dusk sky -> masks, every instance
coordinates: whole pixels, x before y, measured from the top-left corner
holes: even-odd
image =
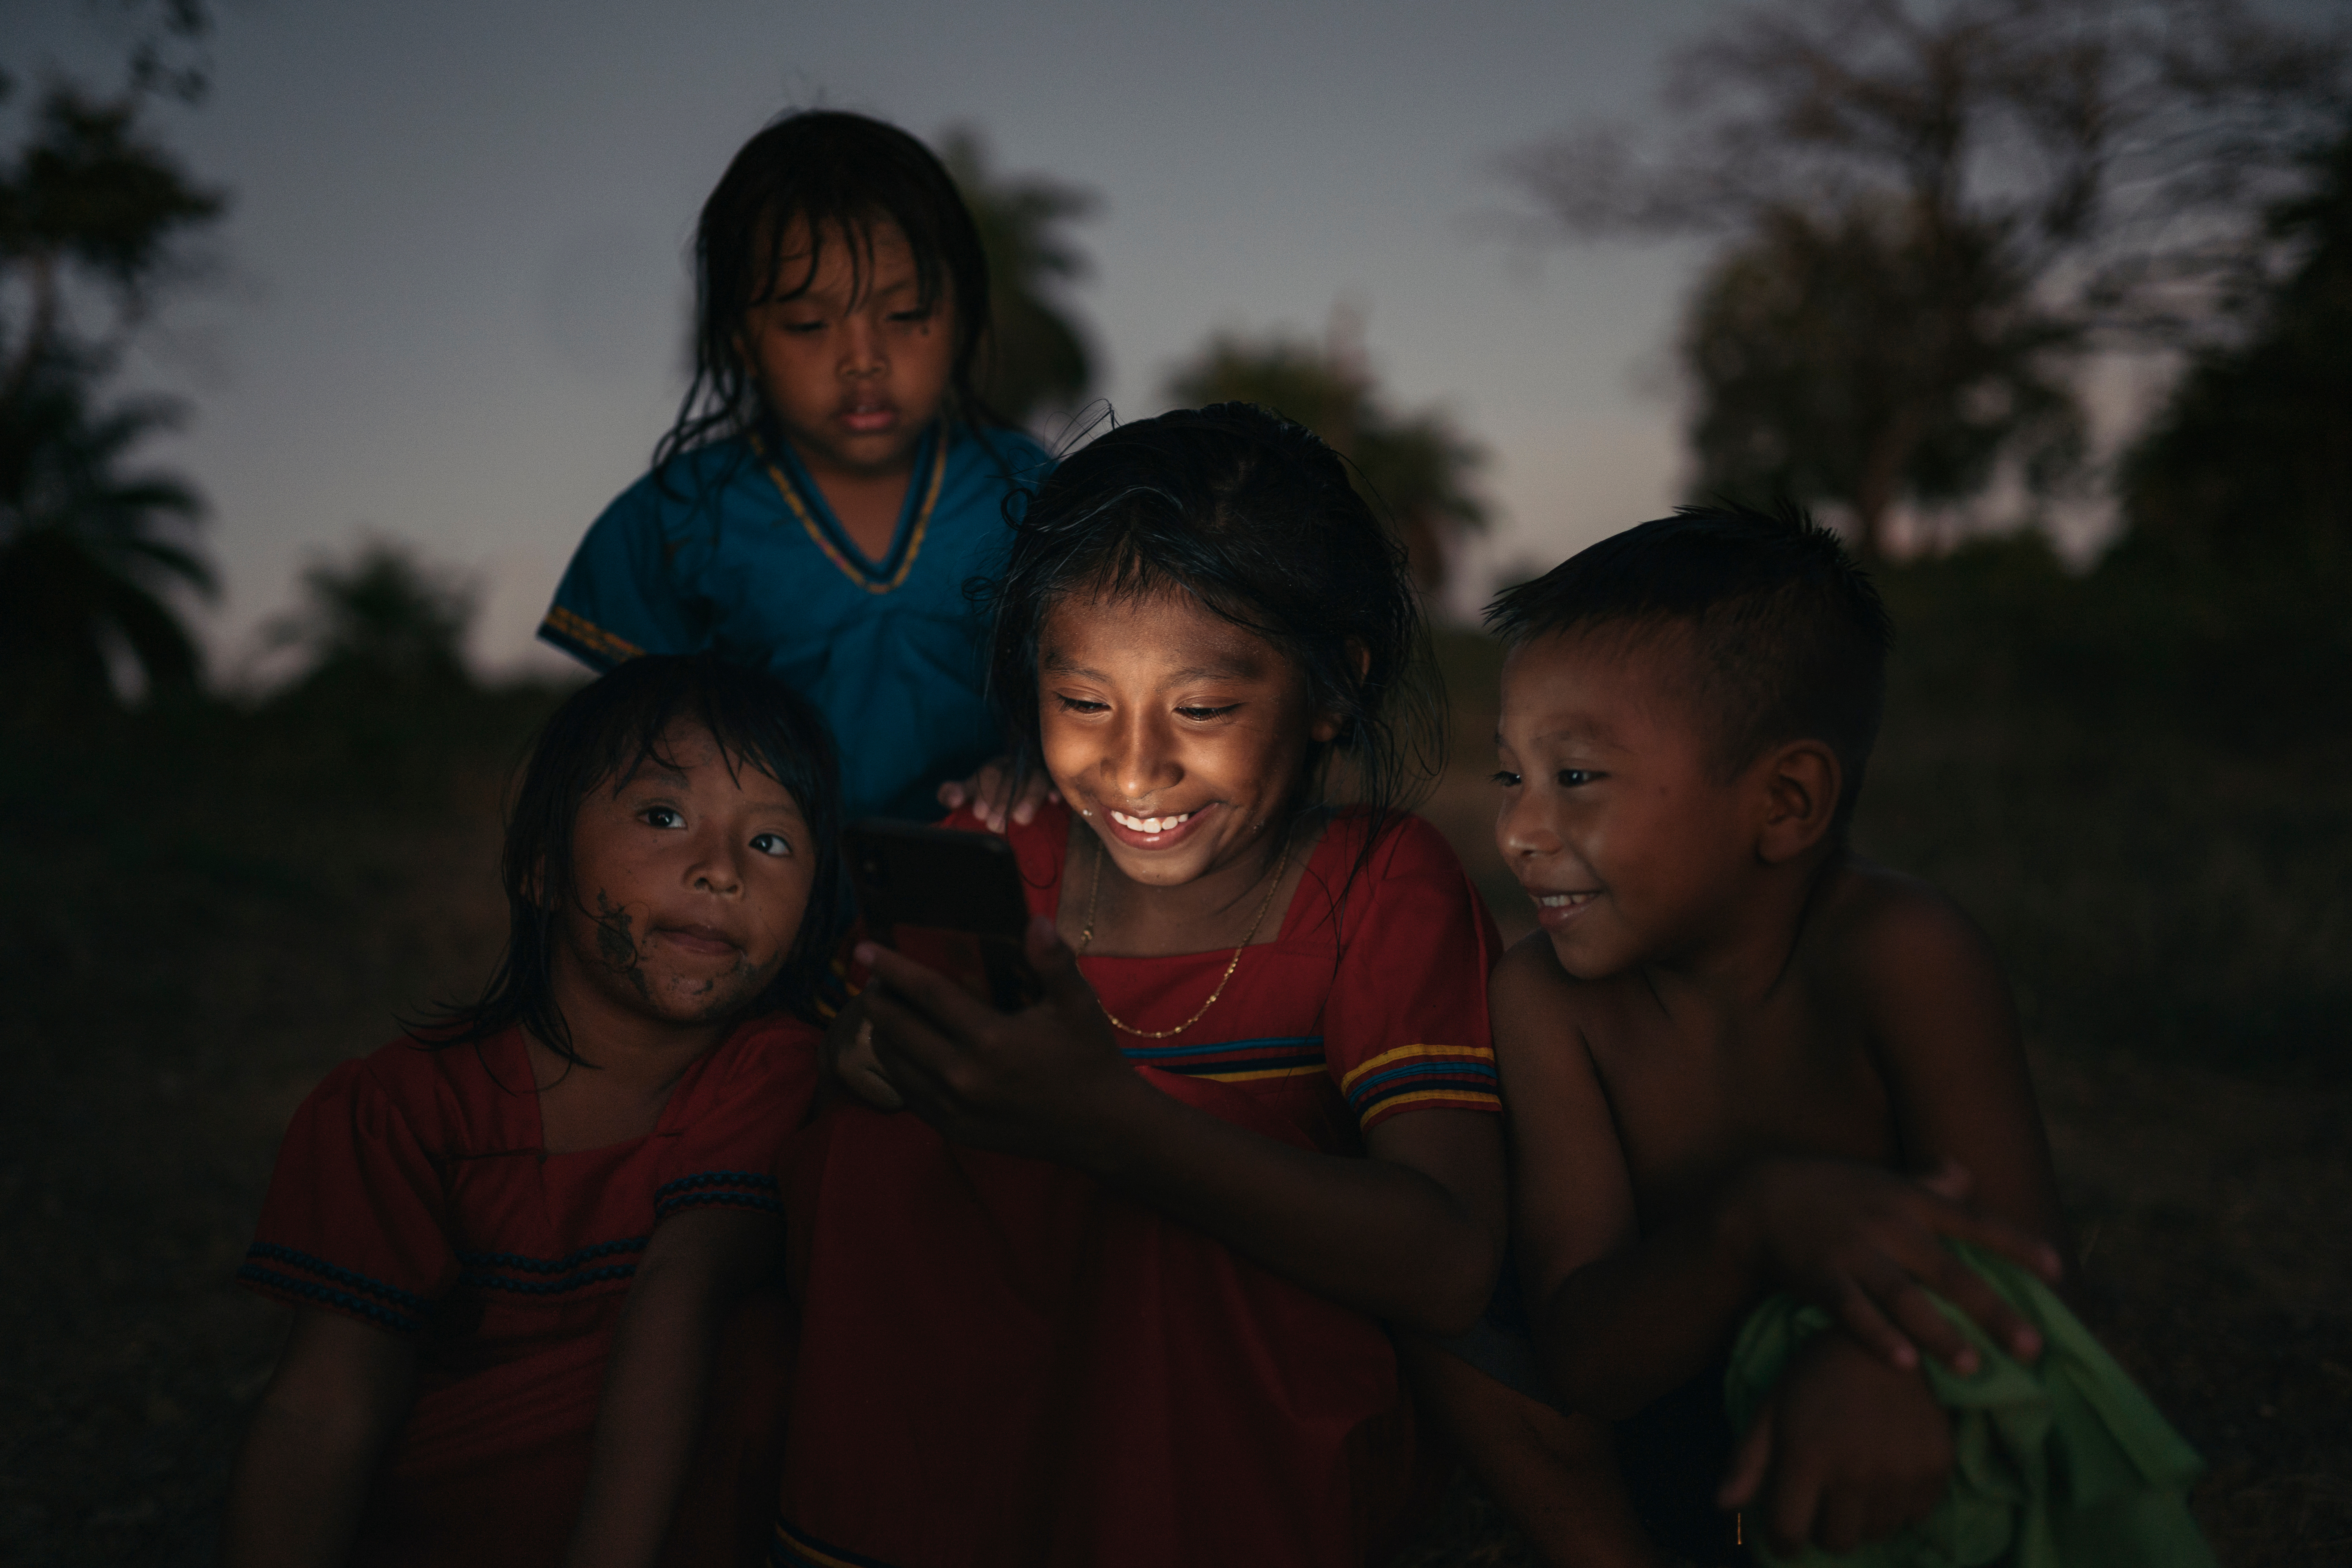
[[[1001,170],[1044,173],[1099,193],[1101,212],[1075,231],[1096,269],[1072,299],[1103,353],[1105,394],[1123,418],[1158,412],[1167,373],[1214,328],[1321,330],[1342,300],[1363,313],[1370,361],[1400,402],[1444,405],[1496,455],[1485,479],[1496,526],[1461,565],[1469,604],[1506,563],[1550,561],[1678,500],[1680,415],[1668,375],[1671,331],[1696,253],[1633,245],[1527,251],[1494,232],[1513,195],[1493,174],[1496,155],[1549,130],[1598,116],[1654,117],[1659,63],[1716,8],[1696,0],[1623,5],[1537,4],[834,5],[728,0],[679,5],[222,0],[208,100],[159,114],[159,132],[235,205],[207,242],[213,275],[172,295],[133,371],[191,401],[188,433],[149,448],[194,479],[213,506],[209,540],[227,588],[206,629],[223,674],[250,670],[257,624],[288,607],[299,568],[372,532],[414,541],[430,560],[474,573],[486,591],[473,652],[491,669],[536,657],[529,638],[570,551],[604,502],[639,475],[678,395],[693,215],[738,144],[780,110],[820,103],[883,115],[928,137],[958,123],[982,132]],[[15,61],[50,59],[109,81],[119,63],[94,5],[0,0]]]

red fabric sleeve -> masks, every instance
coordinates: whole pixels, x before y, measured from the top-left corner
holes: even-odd
[[[281,1144],[255,1241],[237,1277],[243,1284],[293,1305],[324,1307],[397,1332],[421,1329],[430,1306],[456,1282],[457,1268],[446,1226],[446,1195],[438,1166],[408,1116],[376,1080],[364,1058],[338,1067],[299,1107]]]
[[[678,1131],[661,1161],[655,1196],[656,1224],[688,1208],[719,1205],[782,1214],[780,1176],[797,1130],[808,1114],[818,1079],[821,1031],[794,1018],[776,1017],[757,1021],[729,1040],[687,1090],[691,1099],[681,1110]]]
[[[1450,847],[1433,827],[1416,816],[1392,826],[1347,894],[1341,921],[1345,942],[1324,1016],[1327,1065],[1364,1131],[1402,1111],[1439,1109],[1496,1112],[1502,1110],[1487,1007],[1487,978],[1500,945],[1496,929]]]

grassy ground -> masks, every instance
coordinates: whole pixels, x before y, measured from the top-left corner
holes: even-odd
[[[476,982],[495,950],[502,918],[493,871],[499,783],[544,692],[399,704],[348,700],[256,716],[197,709],[78,739],[0,738],[0,1563],[23,1564],[205,1563],[233,1442],[276,1350],[275,1311],[230,1286],[286,1115],[330,1064],[388,1038],[394,1014]],[[2017,973],[2096,1325],[2214,1466],[2197,1502],[2231,1564],[2334,1564],[2352,1556],[2352,1269],[2342,1216],[2352,1210],[2352,1072],[2347,1072],[2352,826],[2340,737],[2256,751],[2178,717],[2121,722],[2093,691],[2025,692],[1971,666],[1966,638],[1931,635],[1907,647],[1860,834],[1869,852],[1951,886],[1990,928]],[[1458,639],[1444,649],[1465,740],[1429,812],[1463,851],[1508,927],[1528,923],[1488,843],[1481,693],[1492,690],[1492,650]],[[1424,1561],[1501,1565],[1524,1560],[1507,1528],[1465,1490]]]

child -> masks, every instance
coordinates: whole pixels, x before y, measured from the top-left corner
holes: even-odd
[[[290,1336],[236,1465],[223,1549],[226,1564],[718,1564],[757,1561],[772,1515],[782,1389],[780,1326],[752,1294],[781,1259],[778,1163],[816,1081],[813,989],[843,931],[834,760],[820,719],[772,678],[704,656],[636,658],[568,699],[540,737],[512,808],[503,861],[510,942],[481,1000],[441,1025],[338,1068],[301,1107],[288,1132],[242,1280],[296,1310]]]
[[[1007,499],[1046,469],[1043,449],[994,417],[973,387],[974,363],[989,328],[989,283],[979,235],[949,174],[932,153],[901,130],[856,114],[809,110],[770,124],[740,151],[703,208],[697,235],[695,378],[648,474],[619,497],[588,531],[539,634],[601,671],[639,653],[712,650],[768,669],[814,702],[843,742],[845,814],[926,817],[965,798],[964,778],[997,748],[984,698],[979,628],[962,595],[966,582],[1002,561]],[[999,770],[987,795],[999,826],[1009,776]]]
[[[1654,1561],[1616,1491],[1592,1418],[1635,1417],[1616,1434],[1627,1484],[1661,1545],[1699,1563],[1740,1560],[1748,1545],[1847,1551],[1927,1521],[1873,1563],[2054,1561],[2035,1552],[2103,1548],[2099,1562],[2206,1562],[2178,1494],[2194,1459],[2033,1276],[2058,1276],[2064,1225],[2010,1002],[1984,939],[1941,894],[1855,857],[1845,839],[1879,721],[1889,627],[1875,593],[1830,534],[1798,514],[1692,509],[1600,542],[1489,610],[1509,651],[1503,676],[1497,841],[1542,925],[1499,964],[1492,985],[1497,1049],[1512,1121],[1514,1240],[1538,1352],[1566,1418],[1457,1367],[1444,1402],[1493,1485],[1568,1561]],[[1548,1459],[1576,1473],[1548,1489],[1538,1481]],[[1733,1456],[1726,1388],[1746,1435]]]
[[[862,945],[876,981],[861,998],[882,1067],[916,1115],[843,1102],[809,1130],[787,1200],[809,1352],[797,1367],[776,1560],[792,1564],[1361,1564],[1396,1523],[1412,1474],[1411,1428],[1382,1318],[1444,1332],[1475,1318],[1500,1257],[1505,1185],[1483,986],[1496,939],[1454,856],[1427,824],[1392,811],[1431,715],[1418,606],[1402,560],[1319,440],[1261,411],[1232,404],[1123,426],[1067,459],[1032,503],[996,596],[992,670],[1011,730],[1034,749],[1065,802],[1009,834],[1030,889],[1030,949],[1048,1000],[1016,1016],[998,1015],[918,963]],[[1364,805],[1325,805],[1325,779],[1344,765]]]

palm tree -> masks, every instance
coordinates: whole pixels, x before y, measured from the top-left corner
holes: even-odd
[[[54,365],[29,373],[15,395],[0,400],[0,683],[21,705],[110,706],[121,702],[114,671],[126,657],[149,688],[193,682],[200,668],[200,654],[169,598],[174,589],[215,592],[212,572],[188,543],[203,509],[190,488],[165,474],[124,471],[131,448],[173,420],[169,405],[131,401],[102,412],[90,408],[83,379]]]
[[[940,155],[956,181],[978,227],[990,270],[992,332],[981,353],[981,392],[996,413],[1023,423],[1043,409],[1074,407],[1082,402],[1094,376],[1094,360],[1084,332],[1056,301],[1063,289],[1089,271],[1089,260],[1061,233],[1065,225],[1093,214],[1099,203],[1092,192],[1038,175],[1010,177],[992,173],[983,141],[970,128],[953,128],[940,136]]]
[[[1437,410],[1402,415],[1391,408],[1363,359],[1357,318],[1342,309],[1322,342],[1277,331],[1256,338],[1219,331],[1171,378],[1168,394],[1181,405],[1238,401],[1260,404],[1311,429],[1350,462],[1360,492],[1391,522],[1406,547],[1415,579],[1427,593],[1444,586],[1454,540],[1485,527],[1488,511],[1472,486],[1475,473],[1486,460],[1486,451]]]

